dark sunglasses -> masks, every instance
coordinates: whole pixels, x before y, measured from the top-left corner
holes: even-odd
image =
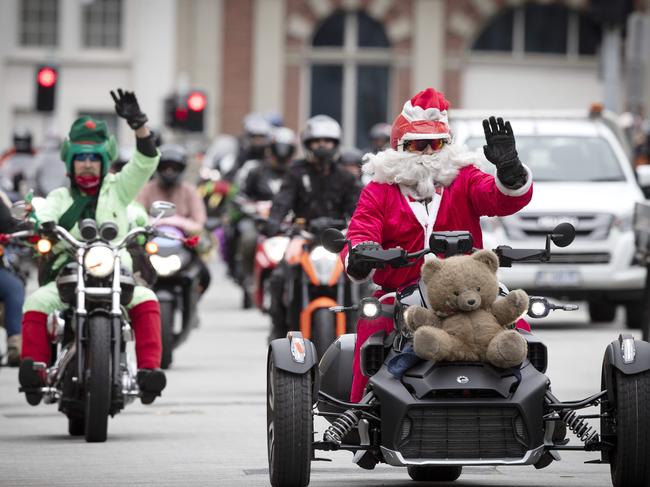
[[[101,160],[101,156],[97,153],[80,153],[75,155],[73,159],[76,161],[84,161],[88,160],[93,162],[97,162]]]
[[[433,151],[438,151],[442,149],[447,142],[445,139],[423,139],[419,140],[408,140],[403,143],[404,150],[409,150],[421,152],[425,150],[429,145]]]

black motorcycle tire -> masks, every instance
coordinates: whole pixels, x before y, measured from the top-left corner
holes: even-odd
[[[412,480],[419,481],[428,481],[449,482],[454,481],[459,478],[462,472],[462,466],[408,466],[407,469],[408,473]]]
[[[616,446],[610,453],[610,468],[613,487],[640,487],[650,485],[650,464],[647,460],[647,453],[650,448],[650,370],[632,375],[626,375],[617,370],[614,375],[616,408]]]
[[[626,314],[626,324],[627,328],[632,329],[641,329],[643,321],[644,315],[644,309],[645,303],[642,301],[633,301],[625,304]]]
[[[303,487],[309,484],[311,467],[313,432],[312,397],[312,380],[310,371],[304,374],[294,374],[275,368],[272,355],[270,354],[267,369],[267,444],[270,482],[273,487]]]
[[[175,312],[173,303],[168,301],[160,301],[160,308],[161,336],[162,345],[161,368],[165,370],[169,368],[173,361],[174,335],[174,324]]]
[[[102,316],[94,316],[89,319],[88,326],[89,336],[86,359],[86,376],[85,380],[86,392],[85,436],[86,442],[105,442],[107,435],[108,419],[111,402],[111,373],[112,367],[111,362],[111,324],[109,318]]]
[[[86,422],[84,417],[80,416],[68,416],[68,432],[70,436],[82,436],[85,434],[85,430]]]
[[[336,339],[336,315],[325,308],[320,308],[315,310],[312,316],[311,331],[311,340],[315,345],[319,359],[323,356],[328,348]]]
[[[605,301],[589,301],[589,307],[588,307],[590,322],[593,323],[608,323],[614,320],[616,315],[617,305],[613,303]]]

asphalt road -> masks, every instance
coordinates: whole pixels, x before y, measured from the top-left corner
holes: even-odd
[[[255,310],[243,311],[238,308],[240,297],[236,288],[226,280],[221,266],[215,266],[212,287],[201,303],[201,325],[175,353],[173,368],[168,372],[168,386],[162,397],[149,407],[134,403],[110,421],[108,442],[99,444],[86,444],[83,439],[68,437],[66,419],[51,405],[29,406],[17,391],[17,370],[4,367],[0,371],[0,486],[207,486],[268,486],[265,422],[265,382],[267,318]],[[624,329],[621,311],[613,324],[589,325],[584,310],[555,316],[535,325],[535,330],[546,342],[549,349],[549,375],[556,395],[563,400],[583,398],[599,391],[601,359],[605,346]],[[584,461],[598,458],[595,453],[562,453],[563,460],[539,471],[531,467],[468,467],[454,486],[578,486],[591,487],[611,485],[608,465],[585,465]],[[364,471],[353,465],[348,451],[318,454],[333,461],[312,463],[312,486],[414,486],[405,470],[380,465],[373,471]],[[316,422],[315,429],[323,432],[322,423]],[[417,485],[448,485],[421,482]]]

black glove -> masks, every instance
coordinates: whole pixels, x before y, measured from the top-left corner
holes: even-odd
[[[134,130],[136,130],[144,125],[148,120],[147,116],[141,111],[136,97],[133,92],[118,90],[117,91],[117,96],[112,90],[110,93],[115,103],[115,111],[120,117],[125,119],[130,127]]]
[[[483,126],[487,144],[483,146],[485,157],[492,163],[496,165],[498,179],[507,187],[513,189],[517,189],[523,186],[527,180],[527,173],[519,159],[515,145],[515,140],[509,120],[504,123],[502,118],[496,118],[492,116],[487,120],[483,120]]]
[[[362,280],[368,277],[374,266],[369,262],[361,261],[357,253],[360,246],[365,249],[374,248],[381,249],[380,245],[374,242],[363,242],[354,247],[348,255],[347,274],[353,278],[358,280]]]

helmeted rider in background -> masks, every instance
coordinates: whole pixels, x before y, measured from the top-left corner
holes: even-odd
[[[32,169],[35,153],[32,140],[32,134],[30,130],[24,127],[19,127],[14,130],[12,140],[13,146],[0,155],[0,183],[3,189],[12,200],[19,199],[26,191],[23,182]]]
[[[245,196],[256,201],[261,201],[272,200],[279,191],[284,177],[288,168],[294,157],[297,143],[294,131],[287,127],[280,127],[273,130],[270,146],[266,149],[266,157],[262,163],[248,174],[241,189]]]
[[[484,147],[485,157],[496,166],[496,177],[483,172],[472,164],[479,160],[464,147],[451,143],[447,114],[449,103],[440,92],[428,88],[407,101],[392,125],[391,148],[367,157],[363,170],[373,178],[363,190],[348,229],[347,236],[354,248],[348,256],[347,248],[341,253],[348,275],[354,280],[372,279],[382,289],[374,295],[379,296],[418,282],[423,259],[418,260],[412,267],[373,269],[356,258],[354,247],[362,243],[387,248],[401,247],[408,252],[418,251],[426,246],[432,231],[468,231],[472,234],[474,247],[483,248],[480,216],[506,216],[516,212],[528,204],[532,197],[532,172],[519,160],[510,123],[493,117],[483,122],[487,143]],[[394,328],[393,319],[381,318],[373,321],[359,319],[353,366],[353,381],[350,400],[356,403],[360,400],[368,378],[362,375],[359,360],[360,348],[370,335],[383,329],[389,334]]]
[[[25,296],[24,282],[5,264],[4,259],[0,266],[0,299],[4,305],[4,324],[7,336],[7,364],[12,367],[17,367],[20,363],[21,341],[21,325],[23,314],[22,309]],[[16,223],[10,214],[11,201],[4,193],[0,191],[0,245],[8,242],[7,234],[18,230]]]
[[[371,127],[369,134],[370,146],[367,152],[375,154],[390,147],[391,131],[391,125],[387,123],[377,123]]]
[[[305,158],[295,161],[289,168],[278,193],[275,197],[269,218],[264,232],[270,236],[277,234],[286,215],[293,210],[294,219],[302,219],[307,223],[321,217],[348,220],[354,211],[359,192],[359,186],[356,179],[348,172],[338,166],[341,126],[332,118],[325,115],[316,115],[308,120],[301,136]],[[272,294],[271,314],[273,326],[270,339],[284,336],[287,331],[286,310],[282,301],[283,285],[286,279],[293,278],[292,270],[284,262],[273,271],[271,284]]]
[[[358,148],[347,148],[341,150],[341,152],[338,163],[344,169],[349,172],[361,183],[362,175],[363,154]]]
[[[118,226],[117,240],[122,239],[129,230],[127,208],[153,173],[158,163],[159,155],[150,132],[146,126],[147,116],[141,111],[134,93],[118,90],[117,94],[111,92],[117,114],[125,119],[136,135],[136,150],[131,160],[119,174],[110,174],[108,169],[117,156],[117,144],[115,138],[109,134],[106,123],[87,116],[77,119],[72,125],[69,134],[61,149],[61,157],[66,165],[70,180],[70,188],[59,188],[50,193],[42,207],[36,210],[35,223],[54,222],[66,229],[76,238],[81,239],[78,223],[85,218],[94,218],[99,226],[109,220]],[[165,374],[159,369],[162,349],[161,343],[160,308],[155,294],[145,286],[135,286],[133,300],[127,306],[135,336],[135,344],[138,367],[138,384],[142,392],[141,401],[146,404],[151,403],[166,386]],[[44,374],[33,369],[34,362],[50,363],[51,346],[46,327],[48,314],[64,307],[53,279],[27,297],[24,308],[22,361],[19,374],[20,383],[25,388],[33,389],[44,385]],[[70,258],[62,252],[53,263],[50,275],[52,279]],[[41,401],[41,394],[27,393],[27,401],[34,406]],[[127,252],[122,252],[123,265],[130,265],[130,259]]]
[[[176,205],[176,215],[159,220],[158,225],[169,225],[179,228],[188,236],[197,236],[203,231],[207,218],[205,206],[195,185],[181,180],[187,167],[188,161],[187,151],[181,146],[176,144],[163,144],[159,149],[161,155],[156,174],[156,178],[146,184],[137,197],[137,201],[148,209],[155,200],[168,201]],[[209,270],[203,261],[199,258],[201,269],[200,284],[203,292],[208,288],[211,279]]]
[[[258,165],[259,161],[263,160],[266,154],[266,149],[269,147],[271,140],[272,127],[269,121],[261,115],[256,113],[251,113],[244,118],[242,124],[243,132],[239,140],[239,152],[233,168],[224,170],[222,175],[227,179],[234,180],[241,185],[245,179],[249,171]]]

